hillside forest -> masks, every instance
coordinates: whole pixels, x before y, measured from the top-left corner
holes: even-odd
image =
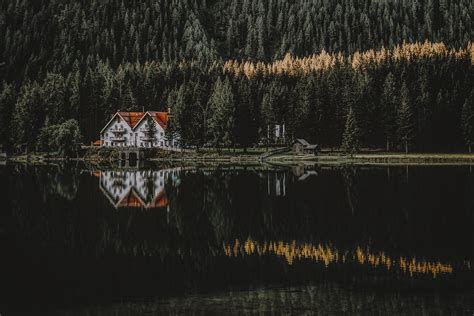
[[[470,0],[133,0],[96,0],[82,1],[60,0],[13,0],[0,2],[0,143],[8,151],[64,151],[67,144],[89,143],[98,139],[103,126],[115,111],[171,110],[170,136],[179,132],[183,146],[250,147],[274,142],[270,129],[284,124],[288,139],[303,138],[327,148],[384,148],[388,150],[433,151],[469,151],[474,144],[474,2]]]

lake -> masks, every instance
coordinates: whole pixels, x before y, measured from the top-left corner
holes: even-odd
[[[293,313],[298,314],[468,314],[474,313],[473,231],[474,217],[474,173],[469,166],[333,166],[295,167],[260,165],[167,166],[159,165],[97,167],[71,163],[40,166],[13,164],[0,166],[1,185],[0,244],[2,251],[0,270],[0,311],[1,315],[43,313],[56,315],[213,314]]]

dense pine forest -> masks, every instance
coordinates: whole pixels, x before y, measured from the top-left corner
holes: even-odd
[[[466,150],[474,144],[474,77],[473,28],[474,2],[469,0],[221,0],[146,0],[142,1],[96,0],[89,1],[49,0],[35,1],[14,0],[0,2],[0,141],[7,149],[50,150],[64,151],[65,144],[93,141],[111,114],[118,110],[162,110],[172,108],[172,131],[179,132],[184,146],[201,146],[205,145],[250,147],[260,143],[269,143],[267,127],[284,123],[290,138],[302,137],[327,147],[357,150],[362,147],[425,151],[451,151]]]

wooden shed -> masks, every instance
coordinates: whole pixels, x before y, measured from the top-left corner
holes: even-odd
[[[305,154],[303,153],[317,155],[319,152],[319,146],[310,144],[310,143],[303,139],[297,139],[293,142],[292,147],[292,152],[298,154]]]

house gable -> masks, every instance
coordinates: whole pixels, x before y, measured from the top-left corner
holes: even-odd
[[[155,122],[158,129],[163,131],[167,128],[168,122],[168,117],[169,117],[167,112],[161,112],[149,111],[144,114],[140,120],[136,123],[135,128],[139,128],[143,123],[147,121],[146,118],[151,117]]]

